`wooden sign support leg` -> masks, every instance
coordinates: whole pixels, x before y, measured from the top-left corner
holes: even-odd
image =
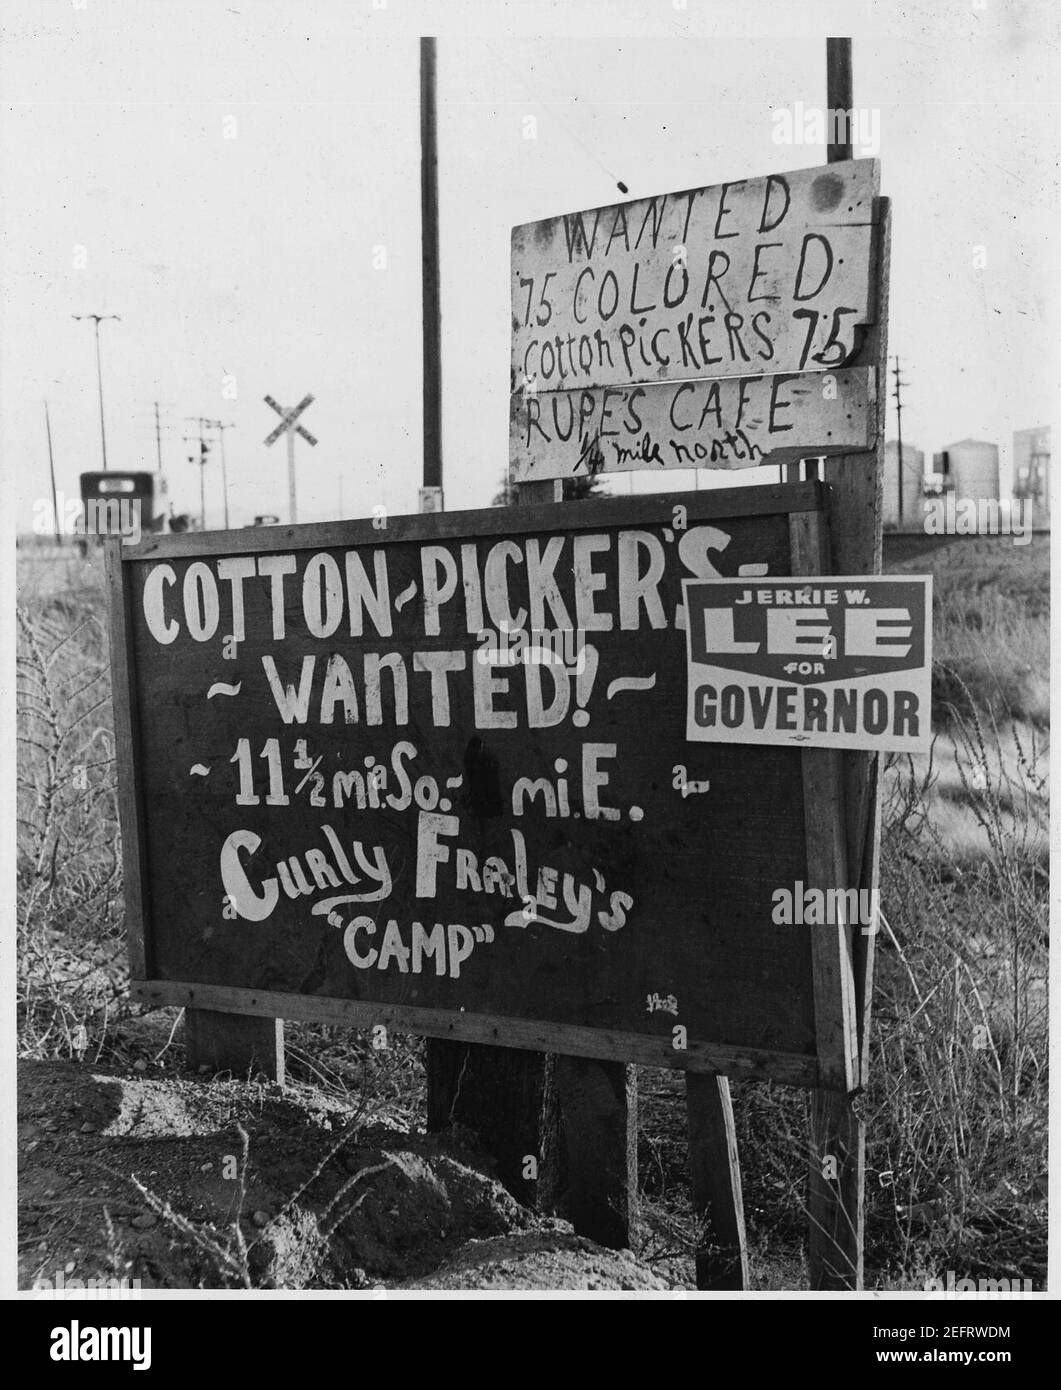
[[[637,1115],[634,1069],[623,1063],[571,1057],[547,1058],[544,1053],[428,1039],[426,1049],[429,1130],[438,1130],[457,1123],[475,1132],[495,1159],[500,1180],[520,1200],[543,1210],[558,1206],[578,1234],[615,1248],[628,1247],[636,1211],[637,1176],[636,1159]],[[557,480],[520,484],[519,500],[523,505],[562,501],[562,485]],[[528,1158],[537,1159],[537,1179],[527,1179]]]
[[[567,1182],[559,1194],[559,1205],[577,1233],[610,1248],[628,1248],[637,1221],[637,1095],[635,1067],[622,1063],[558,1055],[554,1071]]]
[[[728,1079],[721,1075],[686,1072],[689,1160],[693,1206],[699,1234],[696,1256],[696,1286],[698,1290],[746,1290],[749,1286],[748,1260],[738,1152]]]
[[[196,1069],[204,1065],[212,1071],[227,1071],[238,1077],[261,1074],[281,1085],[285,1082],[284,1020],[275,1018],[188,1008],[185,1012],[184,1030],[187,1065]]]
[[[856,926],[822,924],[811,926],[816,1028],[821,1066],[830,1086],[812,1092],[808,1206],[810,1226],[808,1247],[811,1284],[813,1289],[859,1289],[862,1285],[864,1158],[864,1127],[855,1109],[853,1095],[859,1083],[856,1001],[851,943]],[[808,852],[807,886],[828,892],[848,886],[842,766],[838,751],[814,748],[803,753],[804,811]]]
[[[850,952],[857,1065],[845,1088],[812,1092],[809,1179],[809,1271],[812,1290],[862,1288],[863,1262],[865,1124],[860,1115],[857,1096],[866,1081],[873,972],[873,924],[856,923],[849,931],[846,949]],[[871,574],[880,572],[884,410],[880,411],[876,443],[873,452],[826,459],[825,472],[828,490],[828,530],[822,530],[816,521],[792,532],[793,574]],[[834,857],[835,864],[819,863],[820,886],[877,889],[879,796],[876,755],[858,751],[830,754],[828,749],[803,753],[805,801],[810,809],[829,801],[842,808],[842,839],[818,837],[816,854]],[[877,199],[875,324],[867,336],[859,360],[875,369],[878,400],[882,400],[886,365],[890,235],[890,203]],[[816,980],[825,962],[815,953]]]
[[[865,1126],[847,1094],[818,1089],[811,1093],[811,1151],[808,1204],[809,1219],[808,1262],[812,1290],[861,1290],[863,1281],[864,1189]]]
[[[456,1125],[470,1130],[495,1161],[497,1178],[523,1204],[538,1208],[542,1191],[543,1134],[549,1077],[545,1054],[512,1048],[428,1039],[426,1045],[428,1132],[440,1132]]]
[[[811,925],[816,1032],[820,1065],[827,1087],[812,1092],[808,1208],[810,1226],[808,1250],[812,1289],[860,1289],[862,1281],[864,1131],[850,1099],[859,1084],[857,1014],[851,926],[841,923]],[[808,887],[825,893],[849,887],[845,784],[842,756],[838,750],[814,748],[801,753]],[[822,518],[814,512],[789,518],[793,575],[824,575],[831,572],[830,547]]]

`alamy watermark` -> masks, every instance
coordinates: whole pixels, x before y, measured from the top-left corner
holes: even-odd
[[[520,629],[510,632],[508,623],[502,619],[497,633],[485,628],[477,634],[478,650],[475,657],[481,665],[509,666],[514,665],[547,665],[564,666],[580,676],[586,669],[585,631],[578,629]]]
[[[99,537],[114,536],[121,537],[123,544],[139,544],[142,535],[140,498],[90,498],[83,502],[77,497],[67,498],[64,492],[58,492],[54,506],[50,498],[37,498],[33,506],[33,531],[39,535],[63,534],[80,537],[94,535]]]
[[[924,530],[927,535],[1013,535],[1015,545],[1027,545],[1031,539],[1033,527],[1032,515],[1033,499],[957,498],[951,491],[944,496],[924,499]]]
[[[825,109],[806,105],[798,99],[791,107],[774,109],[771,114],[773,143],[777,145],[807,145],[820,146],[829,144],[857,146],[865,157],[875,157],[880,151],[880,108]]]
[[[70,1276],[68,1270],[58,1269],[52,1278],[39,1274],[31,1287],[31,1292],[39,1297],[49,1299],[60,1299],[76,1294],[77,1299],[119,1301],[141,1299],[141,1280],[136,1278],[97,1276],[84,1279]]]
[[[861,926],[863,936],[875,934],[878,929],[880,898],[879,889],[830,888],[826,889],[809,887],[802,881],[796,881],[792,888],[777,888],[772,895],[772,921],[778,925],[828,925]]]
[[[947,1272],[944,1276],[925,1279],[923,1287],[925,1292],[943,1293],[947,1296],[955,1296],[965,1293],[992,1294],[1011,1297],[1031,1294],[1034,1290],[1033,1281],[1029,1279],[1004,1278],[994,1279],[983,1277],[958,1277],[953,1270]],[[995,1335],[1009,1335],[1003,1330]]]
[[[83,1324],[78,1320],[71,1320],[67,1326],[53,1327],[51,1334],[50,1358],[54,1361],[81,1362],[131,1362],[135,1371],[150,1369],[152,1358],[151,1347],[152,1327],[99,1327]]]

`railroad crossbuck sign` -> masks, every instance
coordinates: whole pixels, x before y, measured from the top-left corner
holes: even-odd
[[[297,406],[287,410],[280,406],[271,395],[266,395],[263,400],[281,417],[281,421],[265,439],[266,446],[272,446],[286,431],[288,451],[289,514],[289,521],[294,524],[297,520],[297,507],[295,486],[294,453],[295,434],[299,435],[312,446],[316,446],[317,440],[299,421],[299,417],[315,399],[312,394],[307,394]]]
[[[773,579],[749,583],[688,581],[683,585],[687,614],[688,681],[687,738],[693,741],[873,749],[903,752],[927,751],[930,743],[931,633],[931,577],[895,579],[863,576]]]
[[[876,318],[874,264],[879,166],[873,159],[856,161],[673,193],[515,227],[512,237],[511,284],[512,326],[510,456],[517,481],[605,471],[680,468],[742,469],[799,457],[870,450],[877,436],[874,368],[846,366],[858,352],[861,331]]]

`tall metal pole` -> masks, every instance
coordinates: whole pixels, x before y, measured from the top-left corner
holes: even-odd
[[[48,403],[45,399],[44,405],[49,462],[51,487],[53,503],[53,510],[56,544],[62,547],[62,533],[60,524],[54,465],[52,438]]]
[[[107,461],[105,427],[104,406],[99,329],[101,321],[108,320],[120,321],[120,316],[114,315],[106,315],[89,314],[71,316],[76,320],[90,319],[94,321],[99,401],[102,456],[103,471],[107,471]]]
[[[827,101],[830,136],[835,136],[838,126],[836,112],[850,113],[853,107],[852,43],[851,38],[827,38]],[[853,159],[853,148],[850,142],[851,120],[845,120],[845,130],[849,140],[839,144],[830,138],[828,146],[827,162],[832,163]]]
[[[156,433],[157,459],[157,472],[162,473],[161,437],[159,407],[159,401],[154,402]]]
[[[436,91],[436,41],[434,37],[420,37],[420,93],[423,341],[423,482],[425,487],[442,487],[441,354]]]

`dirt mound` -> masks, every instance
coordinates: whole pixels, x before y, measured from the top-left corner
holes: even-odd
[[[406,1281],[409,1287],[430,1289],[481,1290],[545,1289],[596,1291],[636,1290],[667,1290],[671,1286],[640,1263],[629,1251],[611,1251],[565,1231],[525,1233],[469,1242],[426,1279]]]
[[[480,1155],[453,1140],[411,1133],[393,1118],[323,1094],[313,1088],[162,1074],[123,1074],[76,1063],[25,1062],[20,1066],[19,1107],[20,1287],[79,1280],[138,1279],[144,1288],[369,1288],[373,1287],[626,1289],[667,1287],[633,1260],[574,1237],[564,1223],[542,1219],[520,1204],[490,1175]]]

